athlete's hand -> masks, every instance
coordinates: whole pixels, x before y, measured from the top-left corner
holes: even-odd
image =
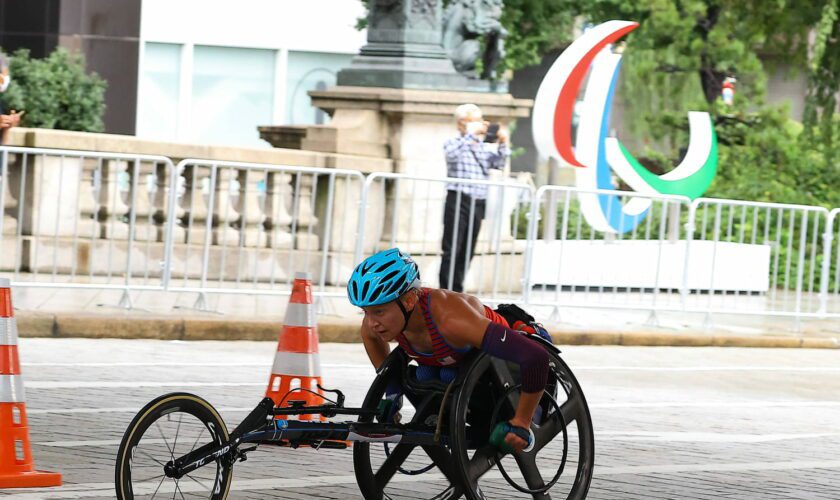
[[[512,448],[517,451],[521,451],[527,447],[529,443],[515,434],[509,431],[505,437],[505,443]],[[530,422],[521,422],[514,418],[508,422],[510,425],[520,427],[528,430],[530,426]]]
[[[529,444],[527,440],[513,432],[511,426],[519,427],[521,432],[526,432],[530,427],[516,424],[517,420],[515,419],[508,422],[501,422],[496,425],[491,434],[489,442],[505,453],[518,452],[526,448]]]
[[[389,407],[386,416],[386,421],[392,421],[395,423],[400,423],[401,419],[401,415],[400,411],[402,406],[403,400],[402,388],[398,380],[392,380],[386,388],[385,395],[385,400],[389,402]]]

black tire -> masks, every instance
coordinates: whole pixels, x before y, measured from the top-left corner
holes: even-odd
[[[499,421],[509,419],[518,401],[518,391],[507,391],[519,383],[518,367],[481,352],[470,366],[453,401],[453,410],[450,415],[451,446],[459,479],[469,500],[487,499],[479,483],[482,477],[502,456],[487,440],[490,428],[496,423],[491,421],[491,410],[475,411],[482,408],[492,408],[506,392],[511,392],[507,406],[507,415],[500,415]],[[541,405],[546,416],[541,425],[532,424],[536,445],[533,453],[520,453],[514,457],[529,489],[538,490],[552,477],[545,478],[540,475],[541,468],[536,465],[536,455],[556,437],[563,435],[562,463],[569,466],[566,462],[566,432],[575,431],[574,445],[577,449],[574,472],[567,466],[562,476],[569,479],[546,492],[531,495],[534,499],[565,498],[572,500],[582,500],[586,497],[591,481],[594,464],[594,436],[590,414],[582,389],[571,371],[553,347],[541,342],[549,353],[550,375],[546,391],[560,403],[562,419],[556,415],[553,405],[547,403],[548,395],[544,395]],[[557,469],[561,461],[557,460],[553,468]]]
[[[383,443],[356,442],[353,446],[354,471],[360,491],[366,500],[381,500],[388,497],[386,490],[388,484],[412,453],[419,451],[422,459],[422,466],[432,461],[441,473],[450,480],[448,486],[431,498],[443,500],[452,500],[462,496],[462,489],[457,483],[452,455],[445,446],[419,446],[400,444],[390,447],[389,456],[385,458]],[[383,363],[366,396],[362,407],[367,408],[377,408],[384,395],[389,382],[395,378],[402,380],[408,360],[402,349],[394,349]],[[412,392],[403,384],[406,398],[410,400],[416,410],[412,422],[422,422],[430,415],[437,414],[443,392]],[[359,416],[359,422],[372,422],[375,418],[371,416]],[[416,469],[419,464],[413,464],[411,468]]]
[[[181,497],[223,500],[228,496],[232,471],[224,456],[178,480],[166,477],[163,473],[163,464],[211,441],[218,444],[228,441],[229,435],[225,423],[216,410],[202,398],[188,393],[171,393],[157,398],[146,405],[134,418],[125,432],[118,451],[115,470],[116,497],[120,500],[132,500],[136,498],[151,498],[165,491]],[[174,437],[169,431],[172,427],[176,428]]]

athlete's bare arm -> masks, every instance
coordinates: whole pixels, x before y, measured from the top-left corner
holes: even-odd
[[[363,321],[361,328],[361,336],[365,349],[374,368],[378,370],[390,352],[390,347],[388,343],[377,336],[370,330]]]
[[[441,331],[453,346],[458,347],[469,345],[477,348],[481,348],[485,333],[490,322],[484,313],[484,307],[477,298],[463,294],[438,290],[432,298],[432,313]],[[511,424],[528,429],[542,394],[542,391],[530,393],[522,392],[519,399],[519,403]],[[517,449],[521,449],[528,444],[514,435],[509,433],[506,439],[507,443]]]

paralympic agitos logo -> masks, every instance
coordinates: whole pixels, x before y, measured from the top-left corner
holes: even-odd
[[[558,158],[576,167],[576,186],[589,190],[614,190],[612,171],[638,193],[682,195],[693,199],[702,195],[710,184],[717,170],[717,140],[710,115],[704,112],[689,112],[690,140],[686,155],[678,166],[666,174],[656,175],[645,169],[616,138],[607,136],[611,109],[622,55],[613,51],[613,44],[639,25],[634,22],[612,20],[589,29],[560,55],[550,68],[539,88],[535,101],[532,121],[535,144],[542,156]],[[580,193],[579,198],[582,212],[588,223],[599,231],[623,233],[631,230],[645,218],[651,206],[650,199],[637,197],[623,204],[617,195],[605,193]],[[589,70],[589,75],[579,109],[579,120],[573,146],[572,122],[575,105],[584,79]]]

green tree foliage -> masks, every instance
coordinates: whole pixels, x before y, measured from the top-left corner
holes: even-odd
[[[510,34],[505,42],[506,56],[501,65],[501,69],[509,69],[513,70],[532,65],[539,64],[546,53],[567,45],[570,41],[575,18],[568,0],[505,0],[505,5],[501,21]]]
[[[687,143],[687,110],[708,110],[713,116],[720,143],[720,169],[708,195],[732,198],[840,206],[840,160],[840,121],[833,114],[840,85],[840,0],[603,0],[506,0],[503,22],[511,32],[506,64],[512,69],[535,63],[538,56],[572,41],[571,18],[594,25],[612,19],[636,20],[641,25],[627,36],[619,98],[624,110],[625,124],[638,143],[657,144],[647,151],[638,151],[659,174],[679,162],[680,149]],[[775,59],[794,69],[807,70],[809,86],[804,128],[788,118],[786,109],[766,105],[766,76]],[[719,98],[723,81],[728,76],[737,77],[735,107],[726,107]],[[817,35],[809,56],[809,34],[815,30]]]
[[[95,73],[86,73],[83,57],[59,48],[46,58],[40,59],[31,58],[28,50],[22,49],[15,52],[10,59],[10,71],[12,82],[7,91],[0,96],[6,109],[25,110],[26,114],[22,117],[22,126],[80,131],[99,132],[103,130],[104,96],[107,83]]]
[[[658,145],[659,155],[650,151],[638,153],[662,160],[663,171],[678,162],[680,150],[687,143],[687,110],[704,110],[712,113],[721,147],[718,176],[708,192],[709,196],[839,206],[840,195],[834,187],[840,178],[837,163],[829,164],[831,139],[838,136],[837,126],[830,114],[840,82],[840,53],[837,35],[836,0],[652,0],[644,3],[625,0],[593,0],[575,2],[575,14],[595,24],[611,19],[637,20],[641,25],[626,38],[627,48],[622,66],[621,101],[625,109],[626,124],[640,142]],[[790,68],[809,71],[809,113],[805,121],[807,133],[802,133],[803,127],[789,119],[787,109],[766,105],[766,76],[774,60],[783,62]],[[728,76],[737,77],[735,105],[728,108],[719,98],[723,81]],[[809,55],[809,35],[818,24],[825,34]],[[820,127],[813,127],[819,117]]]
[[[837,95],[840,90],[840,0],[827,0],[822,9],[820,19],[815,29],[815,41],[809,66],[809,87],[804,118],[805,126],[804,138],[820,150],[825,169],[834,175],[838,175],[840,151],[840,122],[835,115],[837,104]]]

